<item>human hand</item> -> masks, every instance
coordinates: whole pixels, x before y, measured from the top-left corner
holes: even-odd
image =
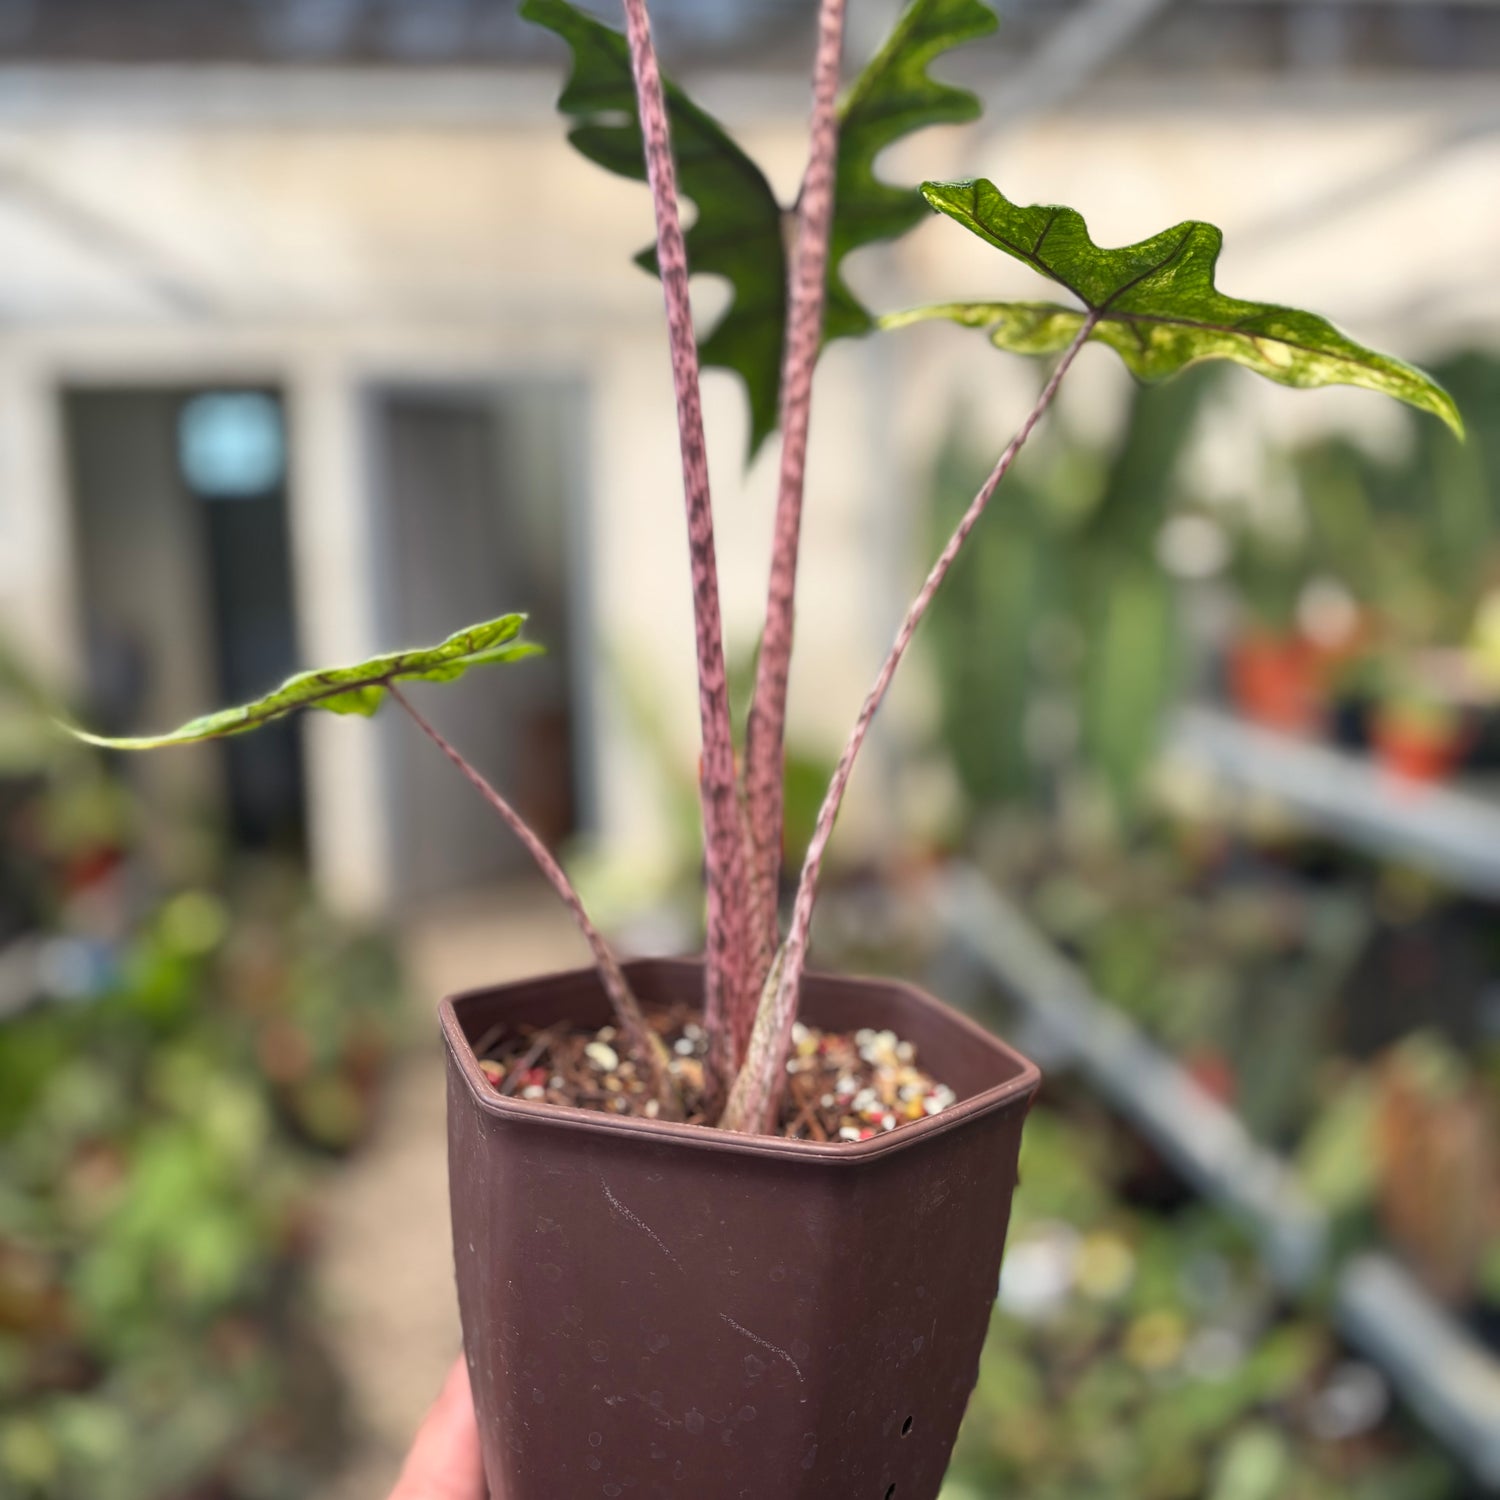
[[[462,1356],[451,1369],[440,1394],[421,1425],[390,1500],[487,1500],[477,1422],[473,1406],[468,1371]]]

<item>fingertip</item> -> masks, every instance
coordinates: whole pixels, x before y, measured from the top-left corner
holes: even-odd
[[[437,1402],[440,1406],[459,1405],[471,1416],[473,1403],[470,1376],[466,1356],[461,1352],[449,1369]]]
[[[485,1500],[486,1492],[480,1441],[466,1361],[461,1355],[449,1370],[440,1393],[419,1430],[391,1500]]]

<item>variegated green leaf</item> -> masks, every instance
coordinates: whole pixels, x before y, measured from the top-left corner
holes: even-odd
[[[896,327],[938,317],[985,330],[996,347],[1023,354],[1048,354],[1064,349],[1093,315],[1092,338],[1113,348],[1140,379],[1157,382],[1203,360],[1228,359],[1282,385],[1301,388],[1348,384],[1387,394],[1437,416],[1461,436],[1463,423],[1451,397],[1431,377],[1410,364],[1355,343],[1321,316],[1297,309],[1229,297],[1214,286],[1214,274],[1222,243],[1221,231],[1206,222],[1188,221],[1133,245],[1110,249],[1095,245],[1080,214],[1066,207],[1011,204],[990,181],[923,184],[927,202],[1003,252],[1025,263],[1072,294],[1078,306],[1036,302],[966,302],[941,304],[886,316],[881,326]]]
[[[199,717],[166,734],[118,738],[95,735],[72,726],[64,726],[78,739],[110,749],[135,751],[190,744],[248,732],[303,708],[317,708],[340,714],[374,715],[393,682],[447,682],[475,667],[518,660],[541,652],[541,646],[518,639],[527,616],[512,614],[456,632],[437,646],[388,653],[355,665],[296,674],[272,692],[250,703]]]

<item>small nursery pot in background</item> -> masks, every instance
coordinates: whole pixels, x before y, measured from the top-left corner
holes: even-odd
[[[904,984],[811,976],[803,985],[803,1018],[824,1030],[889,1029],[917,1046],[922,1065],[959,1095],[947,1111],[858,1144],[824,1145],[593,1113],[499,1096],[481,1072],[471,1043],[497,1025],[606,1024],[609,1005],[593,970],[564,973],[445,1000],[440,1013],[448,1051],[450,1187],[460,1308],[491,1493],[506,1500],[580,1500],[597,1496],[719,1500],[935,1500],[976,1375],[1008,1225],[1023,1120],[1040,1080],[1035,1066],[959,1014]],[[647,1007],[699,1003],[703,969],[696,962],[652,961],[627,965],[629,980]]]
[[[1460,714],[1450,710],[1404,707],[1398,704],[1385,706],[1376,716],[1373,737],[1378,759],[1387,771],[1409,782],[1431,784],[1447,781],[1459,770],[1473,736]]]
[[[1226,666],[1231,699],[1241,715],[1257,725],[1293,734],[1305,735],[1317,732],[1323,712],[1322,668],[1316,648],[1296,634],[1254,631],[1245,633],[1231,645]]]

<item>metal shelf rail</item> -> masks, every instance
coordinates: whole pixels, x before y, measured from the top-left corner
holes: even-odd
[[[1471,790],[1403,782],[1363,757],[1247,724],[1222,710],[1196,706],[1179,711],[1166,740],[1163,771],[1170,778],[1175,767],[1205,774],[1232,790],[1272,797],[1309,824],[1372,854],[1417,865],[1475,894],[1500,898],[1500,796],[1490,797]]]
[[[1288,1163],[1255,1142],[1235,1114],[1210,1095],[1121,1012],[1097,996],[1076,968],[974,869],[956,867],[936,879],[931,898],[946,944],[945,961],[960,959],[972,980],[1000,989],[1021,1008],[1051,1066],[1076,1069],[1150,1141],[1205,1198],[1227,1210],[1251,1235],[1275,1280],[1289,1293],[1312,1292],[1330,1270],[1327,1219],[1302,1191]],[[1382,1254],[1364,1254],[1333,1270],[1333,1316],[1343,1335],[1383,1370],[1413,1410],[1486,1488],[1500,1492],[1500,1362],[1427,1294],[1397,1262]]]

